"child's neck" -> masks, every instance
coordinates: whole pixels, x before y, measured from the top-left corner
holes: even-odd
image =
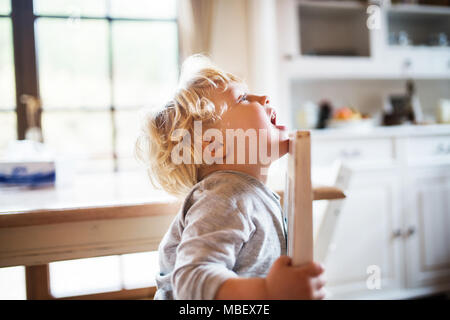
[[[198,181],[202,180],[205,176],[213,172],[223,170],[229,170],[242,172],[252,176],[259,180],[266,185],[267,179],[267,174],[260,174],[263,173],[267,173],[269,167],[258,165],[245,165],[223,164],[215,164],[213,165],[207,166],[203,168],[199,169]]]

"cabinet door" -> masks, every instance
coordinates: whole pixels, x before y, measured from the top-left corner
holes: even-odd
[[[392,170],[375,170],[371,171],[355,171],[350,178],[350,186],[337,223],[334,237],[325,262],[328,289],[331,293],[331,298],[341,298],[369,296],[373,293],[381,294],[383,290],[401,287],[401,239],[395,236],[395,230],[398,230],[401,224],[399,184],[399,176]],[[377,284],[377,275],[379,280],[379,288]]]
[[[408,279],[407,284],[411,287],[417,287],[427,285],[437,285],[450,283],[450,165],[433,169],[418,169],[408,178],[409,195],[404,198],[407,221],[404,235],[407,247],[406,254]]]

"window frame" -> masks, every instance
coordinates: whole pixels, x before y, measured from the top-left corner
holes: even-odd
[[[40,102],[40,95],[36,45],[35,36],[35,21],[40,18],[63,19],[69,19],[73,17],[66,15],[34,14],[33,0],[22,0],[20,1],[10,1],[11,5],[11,10],[10,15],[1,15],[6,17],[10,17],[12,21],[14,62],[16,93],[17,137],[20,140],[25,139],[25,134],[30,124],[28,123],[26,113],[26,106],[21,100],[22,95],[30,95],[37,98]],[[117,149],[118,145],[117,134],[117,125],[115,115],[116,109],[114,98],[114,70],[113,41],[112,27],[114,22],[119,21],[144,22],[168,22],[175,23],[177,32],[176,36],[177,38],[177,63],[178,71],[180,68],[180,39],[178,14],[172,18],[137,18],[111,17],[109,7],[105,16],[90,16],[80,15],[75,18],[82,20],[99,20],[106,21],[108,25],[108,74],[110,90],[110,99],[111,103],[109,109],[111,121],[112,135],[112,156],[114,172],[119,171],[119,161]],[[42,129],[42,112],[57,112],[64,108],[45,111],[41,106],[35,120],[38,127]],[[69,110],[83,111],[87,112],[92,111],[99,111],[94,107],[78,106],[80,107]],[[139,105],[125,109],[130,111],[139,109]],[[109,0],[105,0],[107,5],[109,6]],[[178,11],[178,4],[176,0],[177,9]]]
[[[10,1],[11,5],[11,13],[13,37],[14,65],[15,76],[16,98],[17,130],[17,136],[19,140],[25,139],[25,135],[28,125],[26,114],[26,105],[21,102],[21,97],[26,94],[39,98],[39,87],[38,85],[34,31],[33,0],[25,0],[21,1]],[[37,125],[41,128],[40,111],[36,120]]]

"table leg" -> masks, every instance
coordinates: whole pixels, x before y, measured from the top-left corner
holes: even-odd
[[[49,269],[49,264],[43,264],[45,265],[25,266],[26,280],[26,284],[27,300],[43,300],[52,299],[50,292]]]

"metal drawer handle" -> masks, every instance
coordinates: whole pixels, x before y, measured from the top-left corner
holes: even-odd
[[[450,144],[446,146],[444,143],[440,143],[437,147],[435,153],[436,154],[440,155],[441,154],[446,154],[444,155],[450,154]]]
[[[416,229],[414,226],[410,226],[406,231],[402,231],[401,229],[395,229],[392,233],[392,238],[394,238],[394,239],[403,237],[406,238],[411,236],[415,234],[416,233]]]
[[[352,151],[342,150],[341,149],[340,155],[341,157],[346,158],[356,158],[360,156],[361,156],[361,151],[357,149],[356,149]]]
[[[353,157],[359,157],[361,154],[362,153],[358,150],[354,150],[352,154]]]
[[[392,236],[395,240],[395,238],[400,238],[402,236],[402,232],[401,229],[397,229],[393,231]]]
[[[405,69],[410,69],[408,68],[412,67],[413,63],[411,59],[408,58],[404,60],[403,65]]]
[[[446,154],[447,152],[443,143],[440,143],[437,148],[437,149],[435,153],[438,154]]]
[[[406,237],[409,237],[415,234],[416,232],[416,228],[414,226],[410,226],[407,230],[405,234]]]

